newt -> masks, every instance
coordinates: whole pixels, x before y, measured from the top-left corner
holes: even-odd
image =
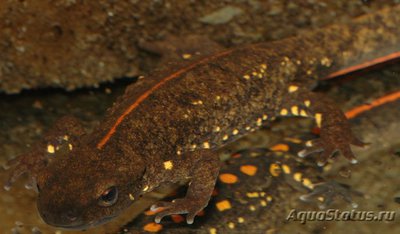
[[[319,153],[318,165],[323,165],[332,154],[338,151],[353,163],[357,162],[349,145],[363,146],[365,144],[354,136],[343,112],[330,100],[311,91],[319,79],[328,78],[400,57],[400,5],[358,18],[347,24],[338,24],[303,35],[273,42],[255,44],[221,51],[184,63],[155,71],[145,78],[127,87],[125,92],[108,111],[101,123],[90,133],[86,133],[77,119],[70,117],[61,118],[48,133],[28,152],[11,161],[9,165],[15,165],[5,188],[9,189],[12,183],[23,173],[29,173],[39,193],[37,203],[40,216],[49,225],[71,229],[86,229],[111,220],[143,195],[164,183],[191,180],[185,197],[174,201],[157,203],[154,207],[164,207],[163,211],[156,215],[155,221],[159,223],[164,216],[175,214],[187,214],[186,222],[192,224],[197,213],[207,206],[219,173],[220,164],[217,149],[257,129],[278,117],[299,116],[314,118],[320,130],[320,138],[308,142],[305,149],[299,152],[299,156],[303,157],[312,153]]]

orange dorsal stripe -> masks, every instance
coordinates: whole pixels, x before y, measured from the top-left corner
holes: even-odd
[[[398,91],[391,94],[386,95],[375,100],[368,104],[361,105],[353,108],[346,112],[345,114],[348,119],[354,118],[355,117],[362,113],[370,110],[377,107],[387,103],[395,101],[399,99],[400,99],[400,91]]]
[[[336,77],[360,70],[364,69],[365,68],[380,64],[387,62],[391,60],[398,59],[400,58],[400,50],[399,52],[395,52],[384,56],[383,57],[379,57],[375,59],[356,65],[346,68],[340,70],[332,73],[328,75],[325,79],[328,79]]]
[[[220,53],[210,56],[191,64],[190,65],[179,70],[166,77],[149,89],[136,99],[134,103],[129,106],[119,117],[115,123],[107,133],[100,141],[97,145],[97,148],[100,149],[104,146],[116,131],[117,128],[122,122],[128,114],[129,114],[136,108],[149,96],[169,81],[179,77],[186,72],[192,69],[200,64],[202,64],[230,53],[234,50],[227,50]]]

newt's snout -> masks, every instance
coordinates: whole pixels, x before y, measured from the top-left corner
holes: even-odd
[[[87,224],[85,224],[81,217],[82,217],[78,211],[71,208],[63,209],[58,208],[54,206],[50,207],[52,204],[39,199],[38,202],[38,207],[39,213],[44,222],[50,225],[63,228],[72,229],[85,229]]]

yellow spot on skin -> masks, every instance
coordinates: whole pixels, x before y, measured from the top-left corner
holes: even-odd
[[[308,179],[306,178],[304,179],[303,180],[303,185],[311,189],[315,188],[314,187],[313,183]]]
[[[302,174],[298,172],[294,174],[293,177],[295,181],[300,182],[302,179]]]
[[[260,192],[260,196],[263,197],[265,197],[266,193],[264,192]]]
[[[244,79],[249,80],[250,78],[250,76],[248,75],[244,75],[243,77]]]
[[[258,192],[250,192],[246,194],[248,196],[246,197],[253,198],[258,198],[260,196]]]
[[[196,144],[192,144],[194,145],[191,145],[191,149],[193,150],[196,149],[197,145]]]
[[[280,111],[280,115],[285,116],[288,114],[288,110],[287,109],[283,109]]]
[[[311,103],[311,101],[309,100],[305,100],[304,103],[306,107],[310,107]]]
[[[51,154],[54,154],[55,152],[55,147],[52,145],[47,145],[47,152]]]
[[[261,64],[261,68],[265,70],[266,68],[267,70],[267,65],[265,64]]]
[[[301,110],[300,112],[300,116],[307,117],[308,117],[308,116],[305,110]]]
[[[143,189],[142,191],[146,192],[147,190],[148,192],[149,187],[147,184]]]
[[[311,70],[307,70],[307,75],[311,75],[312,73],[312,71]]]
[[[244,223],[245,219],[242,217],[238,217],[238,223]]]
[[[210,234],[217,234],[217,229],[215,228],[210,228],[209,231]]]
[[[217,127],[214,127],[213,131],[215,132],[219,132],[221,130],[219,126],[215,126]]]
[[[204,142],[203,144],[203,148],[208,149],[210,148],[210,144],[208,142]]]
[[[224,174],[220,174],[219,177],[220,181],[227,184],[232,184],[237,183],[238,179],[239,178],[235,175],[228,173],[222,173]]]
[[[262,78],[264,76],[260,73],[258,73],[258,78]]]
[[[168,161],[166,161],[162,164],[164,164],[164,169],[167,170],[172,170],[173,166],[173,162],[170,160]]]
[[[313,144],[311,140],[307,141],[306,141],[305,145],[308,147],[311,147]]]
[[[228,135],[224,135],[222,139],[224,140],[224,141],[228,139],[230,137]]]
[[[289,93],[297,92],[296,91],[298,90],[298,86],[292,85],[291,86],[290,85],[288,89]]]
[[[73,148],[73,145],[72,144],[68,144],[68,147],[71,152]]]
[[[69,139],[68,135],[64,135],[63,138],[63,140],[68,141]]]
[[[143,228],[143,230],[149,232],[154,232],[152,233],[158,232],[162,230],[162,226],[163,225],[159,224],[153,222],[151,223],[146,224]]]
[[[221,212],[225,210],[231,209],[232,208],[231,203],[227,200],[222,200],[224,201],[217,202],[216,205],[217,209]]]
[[[268,118],[268,117],[265,113],[262,117],[262,120],[267,120]]]
[[[270,196],[267,196],[266,200],[270,202],[271,200],[272,202],[272,196],[268,195]]]
[[[232,222],[230,222],[229,221],[228,226],[230,229],[234,229],[235,228],[235,224]]]
[[[255,206],[251,205],[249,207],[250,211],[255,211],[256,210]]]
[[[256,72],[252,72],[253,77],[254,76],[257,76],[259,74]]]
[[[321,202],[325,201],[324,200],[324,197],[318,197],[317,199]]]
[[[265,73],[265,69],[260,69],[261,74],[262,73]]]
[[[302,140],[295,138],[286,137],[285,139],[284,137],[285,140],[298,144],[302,143]]]
[[[286,144],[277,144],[273,146],[270,149],[270,150],[275,152],[278,151],[285,152],[289,151],[289,146]]]
[[[281,173],[281,169],[279,165],[274,163],[270,165],[269,171],[272,176],[276,177],[280,175]]]
[[[217,95],[216,98],[216,99],[218,102],[221,98],[221,96]]]
[[[291,170],[289,166],[285,164],[283,164],[282,167],[283,172],[286,174],[290,174],[291,172]]]
[[[262,124],[262,119],[260,118],[258,118],[256,124],[257,126],[261,126]]]
[[[332,65],[332,61],[327,57],[323,57],[321,60],[321,65],[328,67],[330,67]]]
[[[189,59],[193,56],[190,54],[183,54],[182,57],[184,59]]]
[[[257,167],[253,165],[243,165],[240,167],[240,171],[245,174],[250,176],[254,176],[255,175],[257,171]]]
[[[299,114],[299,111],[298,106],[292,106],[291,109],[292,114],[296,116],[300,115]]]
[[[240,132],[236,129],[234,129],[232,132],[233,135],[236,135]]]
[[[188,114],[184,114],[183,116],[185,119],[189,118],[189,115]]]
[[[267,207],[267,202],[263,200],[260,201],[261,206],[265,207],[266,205]]]
[[[322,119],[322,114],[320,113],[316,113],[315,116],[316,123],[319,128],[321,127]]]
[[[195,105],[201,105],[204,103],[200,100],[196,100],[198,101],[193,101],[192,104]]]
[[[181,155],[182,153],[179,149],[177,152],[177,155]]]
[[[245,129],[246,131],[247,129],[247,131],[251,129],[250,125],[249,127],[248,125]]]
[[[129,194],[129,199],[132,201],[136,200],[135,199],[133,195],[131,194]]]

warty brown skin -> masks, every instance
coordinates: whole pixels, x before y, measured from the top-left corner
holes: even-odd
[[[314,118],[321,129],[321,138],[307,144],[308,148],[298,153],[302,156],[321,151],[319,163],[323,164],[334,152],[339,151],[352,162],[356,162],[350,148],[351,144],[362,146],[361,142],[354,137],[343,113],[330,101],[309,91],[316,81],[340,70],[397,52],[400,48],[400,5],[358,19],[347,25],[337,25],[305,35],[274,42],[251,45],[220,52],[200,58],[192,62],[155,72],[139,82],[128,87],[124,95],[115,103],[99,126],[91,134],[84,134],[77,120],[68,117],[59,121],[46,137],[31,152],[14,160],[19,164],[12,173],[9,185],[22,173],[30,172],[37,182],[39,189],[38,208],[42,217],[48,224],[61,227],[82,229],[98,225],[117,215],[139,197],[163,183],[187,179],[191,181],[186,197],[171,203],[162,202],[155,205],[168,208],[156,216],[157,223],[168,214],[187,213],[187,222],[192,223],[196,214],[207,205],[219,170],[219,159],[215,150],[260,127],[267,121],[279,116],[301,116]],[[48,156],[55,153],[57,157],[47,166]]]

